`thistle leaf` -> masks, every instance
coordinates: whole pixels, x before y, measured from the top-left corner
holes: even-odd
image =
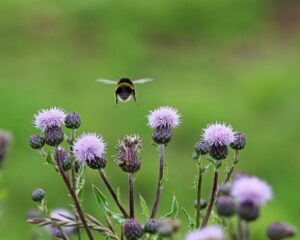
[[[183,211],[187,219],[189,227],[190,230],[194,229],[195,225],[195,221],[192,219],[190,215],[185,208],[182,208]]]
[[[140,205],[142,210],[142,214],[148,219],[150,217],[150,213],[149,209],[145,200],[142,196],[141,194],[139,195],[140,199]]]
[[[97,202],[98,206],[104,210],[104,211],[108,212],[110,211],[108,207],[108,203],[105,196],[104,195],[95,185],[92,185],[93,192]]]
[[[176,218],[178,214],[178,211],[179,207],[178,202],[174,194],[172,201],[171,210],[171,211],[165,215],[165,217],[169,217]]]

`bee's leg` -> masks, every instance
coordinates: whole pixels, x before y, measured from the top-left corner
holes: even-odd
[[[135,103],[137,101],[136,98],[135,89],[134,90],[133,88],[132,93]]]
[[[118,104],[118,97],[116,93],[115,94],[116,104]]]

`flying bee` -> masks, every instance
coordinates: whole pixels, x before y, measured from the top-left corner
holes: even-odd
[[[126,102],[130,100],[131,100],[132,97],[136,103],[136,93],[134,84],[143,84],[154,80],[150,79],[144,79],[132,80],[128,78],[122,78],[118,81],[116,81],[105,79],[99,79],[96,81],[106,84],[111,84],[116,85],[115,92],[116,103],[117,105],[119,101],[122,102]]]

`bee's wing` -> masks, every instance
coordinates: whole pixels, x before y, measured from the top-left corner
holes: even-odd
[[[112,84],[116,85],[118,83],[116,81],[105,79],[97,79],[97,83],[98,82],[106,84]]]
[[[135,84],[142,84],[153,81],[153,79],[147,78],[143,79],[140,79],[131,81]]]

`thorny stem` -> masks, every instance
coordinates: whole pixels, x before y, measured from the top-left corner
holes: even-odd
[[[74,191],[76,191],[76,176],[75,161],[73,161],[71,170],[72,186]],[[72,155],[73,149],[73,145],[75,140],[76,134],[76,129],[72,129],[71,132],[71,136],[69,144],[70,144],[70,151]],[[78,240],[81,240],[81,233],[80,228],[77,228],[76,233],[77,231]],[[79,216],[76,216],[76,220],[79,220],[78,217]]]
[[[119,200],[117,195],[110,184],[106,176],[104,169],[100,169],[99,172],[102,179],[105,185],[109,191],[117,205],[120,210],[124,216],[125,218],[129,218],[130,217],[128,213],[122,205]]]
[[[155,218],[157,212],[160,199],[162,188],[162,182],[164,170],[164,153],[165,147],[162,143],[160,146],[160,156],[159,173],[158,182],[157,187],[156,198],[153,205],[151,216],[151,218]]]
[[[228,183],[231,179],[233,173],[235,169],[235,167],[238,163],[239,161],[238,156],[238,152],[239,154],[238,150],[235,150],[234,153],[233,160],[232,164],[230,168],[226,174],[225,178],[223,182],[223,184]]]
[[[135,216],[134,211],[134,177],[132,173],[130,173],[129,176],[129,195],[130,211],[130,218],[134,219]]]
[[[58,168],[59,171],[70,194],[74,202],[74,204],[84,228],[90,240],[93,240],[93,237],[87,223],[82,210],[78,199],[74,190],[71,185],[71,184],[60,163],[58,158],[56,156],[56,161]]]
[[[216,167],[214,173],[213,187],[211,193],[211,195],[209,205],[205,216],[202,224],[201,227],[202,228],[206,227],[207,224],[209,220],[213,207],[215,203],[216,196],[217,192],[218,180],[219,173],[218,175],[218,170]]]
[[[201,198],[202,184],[202,180],[203,170],[199,162],[199,172],[197,188],[197,205],[196,222],[196,228],[199,228],[200,224],[200,218],[201,214],[200,216],[201,208]]]

